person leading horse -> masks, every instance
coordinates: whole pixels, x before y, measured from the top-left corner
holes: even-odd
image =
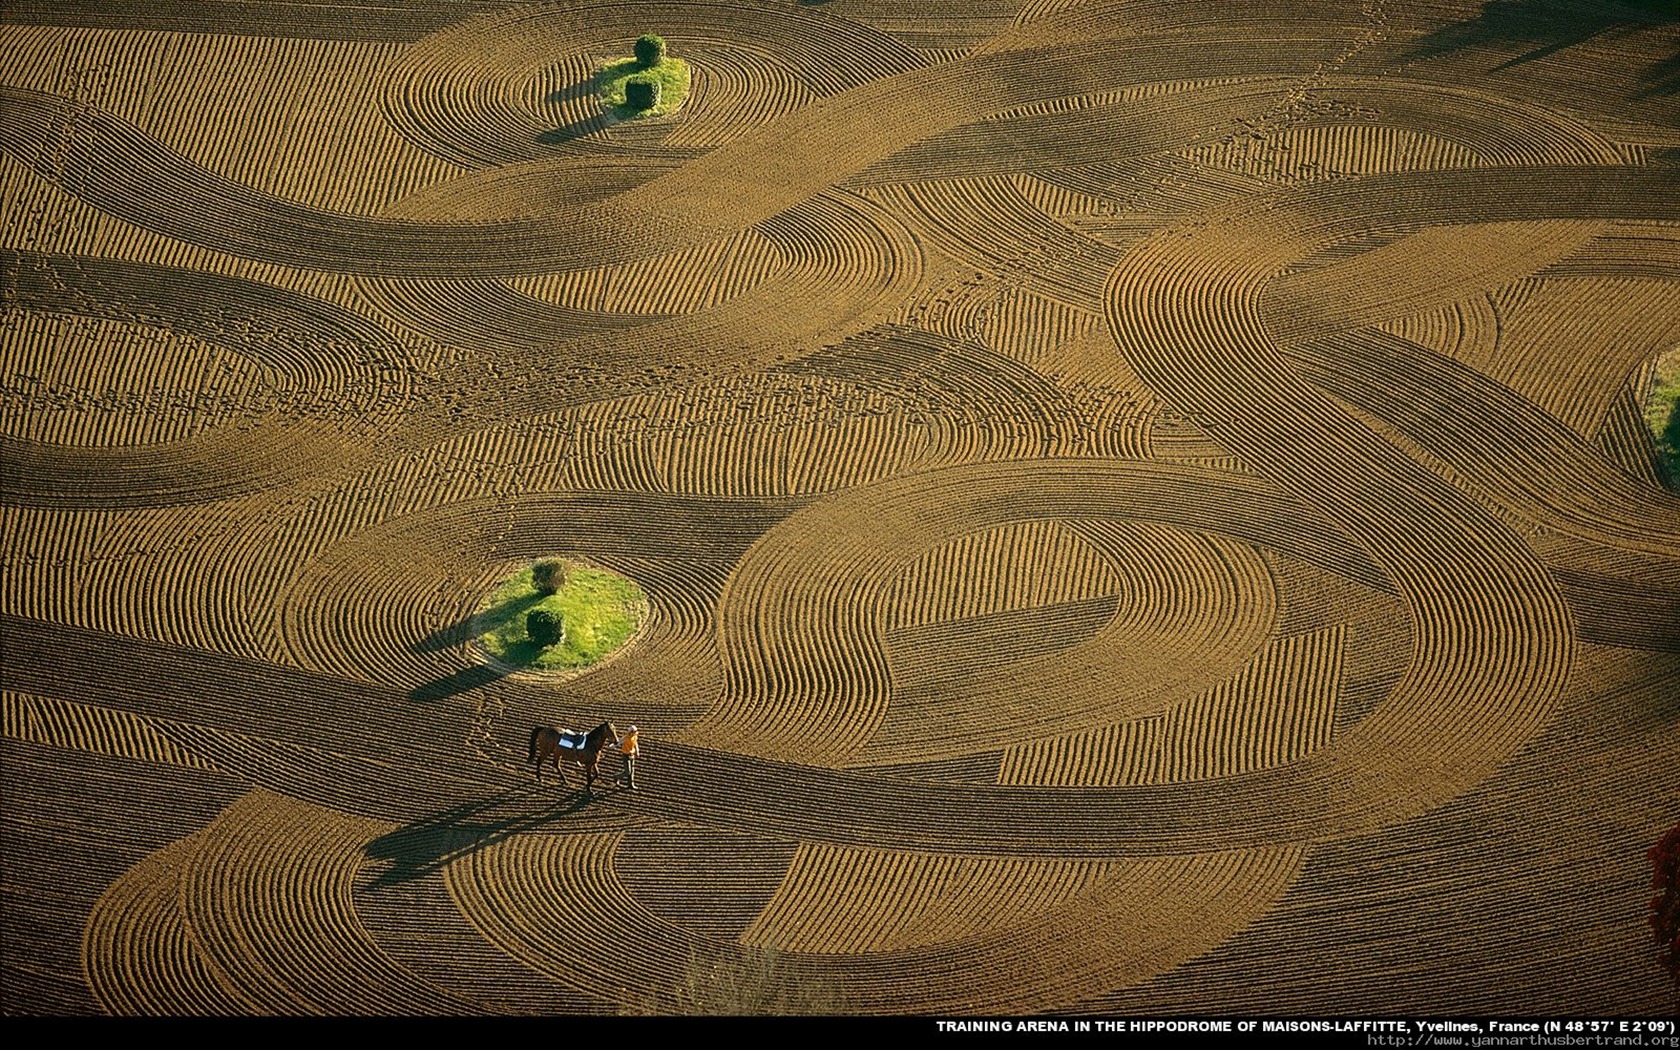
[[[604,722],[587,733],[577,734],[557,727],[539,726],[530,731],[529,758],[533,765],[537,782],[542,783],[543,764],[552,760],[563,785],[570,787],[566,765],[578,765],[584,770],[586,792],[593,794],[593,784],[599,772],[598,767],[601,754],[604,749],[619,743],[618,731],[610,722]]]

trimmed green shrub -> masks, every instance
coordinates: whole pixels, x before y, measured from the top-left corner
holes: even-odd
[[[545,595],[553,595],[566,585],[568,577],[565,562],[558,560],[550,559],[537,562],[532,570],[533,584],[538,591]]]
[[[647,68],[659,65],[665,58],[667,54],[667,46],[663,38],[655,34],[650,33],[640,36],[636,41],[634,47],[634,55],[637,61],[642,67]]]
[[[563,635],[563,619],[560,614],[547,609],[538,608],[533,610],[527,615],[526,622],[527,634],[533,643],[541,647],[546,648],[559,643]]]
[[[639,75],[630,78],[625,85],[625,97],[627,105],[637,111],[650,110],[658,104],[661,94],[661,83],[651,76]]]

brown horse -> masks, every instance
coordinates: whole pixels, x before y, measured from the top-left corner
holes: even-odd
[[[605,747],[618,745],[619,737],[616,728],[609,722],[604,722],[586,734],[575,734],[556,727],[540,726],[533,729],[530,736],[529,760],[534,764],[537,782],[541,784],[543,763],[552,760],[563,785],[570,787],[565,767],[568,763],[582,766],[586,779],[585,790],[592,795],[601,752]]]

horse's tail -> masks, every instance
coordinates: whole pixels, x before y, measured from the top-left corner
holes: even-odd
[[[528,757],[528,762],[536,762],[538,753],[538,739],[543,727],[539,726],[532,729],[529,740]]]

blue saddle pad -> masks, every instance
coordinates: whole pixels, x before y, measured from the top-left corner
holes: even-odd
[[[574,749],[581,750],[586,746],[588,738],[586,734],[561,733],[559,739],[559,746],[566,749]]]

